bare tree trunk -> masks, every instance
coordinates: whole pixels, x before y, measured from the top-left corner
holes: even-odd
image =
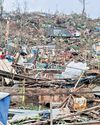
[[[84,16],[85,15],[86,5],[86,0],[79,0],[79,1],[82,5],[83,9],[82,7],[82,15]]]
[[[19,14],[20,14],[21,10],[19,1],[17,0],[16,1],[16,13]]]
[[[0,0],[0,16],[2,19],[3,9],[3,4],[4,0]]]
[[[86,2],[85,0],[81,1],[83,2],[83,7],[82,14],[84,17],[85,14]]]
[[[27,2],[28,1],[24,0],[24,15],[27,11]]]

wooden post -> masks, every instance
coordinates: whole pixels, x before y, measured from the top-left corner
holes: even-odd
[[[8,44],[9,31],[9,23],[10,23],[8,19],[7,22],[7,23],[5,36],[6,44]]]
[[[24,78],[22,88],[22,92],[23,96],[22,97],[22,105],[25,106],[25,95],[24,97],[25,93],[25,80]],[[26,73],[26,67],[24,70],[24,73]]]
[[[4,85],[4,77],[2,77],[2,88]]]
[[[50,125],[53,125],[53,121],[52,114],[53,113],[52,110],[52,96],[50,94]]]
[[[22,97],[22,104],[24,107],[25,103],[25,95],[24,97],[25,93],[25,78],[23,81],[22,92],[23,96]]]

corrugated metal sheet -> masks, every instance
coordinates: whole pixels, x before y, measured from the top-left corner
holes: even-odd
[[[47,36],[50,37],[68,37],[68,38],[72,36],[72,35],[67,29],[63,28],[55,27],[57,28],[48,28],[47,31]]]

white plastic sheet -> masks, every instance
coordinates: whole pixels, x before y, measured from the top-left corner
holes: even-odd
[[[67,78],[75,78],[80,76],[82,72],[83,72],[88,69],[87,64],[82,62],[75,62],[73,61],[69,63],[66,68],[64,72],[62,73],[62,77]]]

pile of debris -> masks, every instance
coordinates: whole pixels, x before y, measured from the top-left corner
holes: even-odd
[[[99,40],[100,29],[98,28],[98,24],[99,20],[93,20],[85,17],[83,22],[81,15],[74,14],[70,15],[54,15],[43,13],[33,13],[22,14],[14,13],[9,15],[9,19],[4,17],[1,21],[1,25],[2,29],[0,33],[1,38],[0,49],[0,91],[10,93],[5,96],[5,94],[1,92],[0,99],[0,103],[4,104],[1,110],[4,110],[5,101],[7,105],[8,103],[6,111],[0,112],[0,121],[5,125],[7,121],[7,117],[9,116],[8,122],[12,125],[16,125],[20,124],[25,125],[41,125],[50,124],[61,125],[59,124],[78,125],[88,124],[95,125],[100,124],[100,63],[100,59],[99,55],[100,51],[100,38]],[[3,119],[3,112],[7,113],[6,114],[6,119]],[[11,103],[9,111],[8,111],[10,100],[11,96]],[[38,110],[30,110],[37,106]],[[23,105],[25,109],[21,109]],[[46,105],[46,109],[42,108]]]

